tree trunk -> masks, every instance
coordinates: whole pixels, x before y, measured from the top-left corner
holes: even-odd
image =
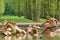
[[[39,0],[33,0],[33,6],[34,4],[33,11],[33,20],[37,22],[41,21],[40,20],[40,5],[38,4],[40,4]]]
[[[28,18],[28,0],[26,0],[25,3],[25,18],[29,19]]]
[[[56,16],[58,20],[59,22],[60,20],[60,15],[59,11],[60,13],[59,1],[60,0],[57,0],[57,13],[58,17]]]
[[[31,5],[31,0],[28,0],[28,12],[29,10],[28,15],[28,19],[32,20],[32,16]]]
[[[20,9],[20,0],[18,0],[18,14],[17,12],[19,18],[21,16]]]

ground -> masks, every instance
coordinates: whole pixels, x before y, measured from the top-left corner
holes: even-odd
[[[24,16],[19,17],[17,16],[4,16],[0,17],[0,22],[2,22],[4,20],[12,21],[19,22],[33,22],[35,21],[24,18]],[[47,19],[40,18],[40,22],[45,22],[46,20]]]

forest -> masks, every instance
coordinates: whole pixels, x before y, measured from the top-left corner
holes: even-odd
[[[40,18],[44,18],[45,20],[46,16],[50,16],[57,19],[59,22],[60,20],[60,0],[0,0],[0,17],[9,15],[12,16],[16,16],[20,17],[23,16],[27,19],[35,21],[35,22],[39,22],[40,20]]]

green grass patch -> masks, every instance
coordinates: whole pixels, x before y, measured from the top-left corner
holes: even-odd
[[[4,20],[12,21],[19,22],[35,22],[32,20],[27,19],[23,16],[20,17],[16,16],[3,16],[1,17],[0,18],[0,22],[2,22]],[[47,19],[40,18],[40,22],[45,22],[46,20]]]
[[[45,22],[46,20],[47,19],[40,18],[40,22]]]

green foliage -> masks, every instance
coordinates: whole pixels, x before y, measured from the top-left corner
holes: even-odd
[[[59,20],[60,20],[59,16],[60,18],[60,1],[59,0],[0,0],[0,16],[4,15],[2,14],[7,15],[16,15],[20,17],[23,15],[27,17],[27,19],[31,19],[32,20],[33,19],[35,21],[39,21],[40,17],[43,17],[44,18],[48,15],[52,16],[50,17],[55,17],[56,18]],[[57,15],[59,17],[57,18]],[[27,1],[27,3],[25,2]]]
[[[5,7],[5,10],[6,10],[5,14],[19,15],[17,14],[18,13],[18,9],[20,9],[20,13],[22,12],[23,13],[24,12],[24,0],[9,0],[9,1],[8,0],[5,0],[5,4],[8,4],[6,5],[7,7]],[[20,8],[17,7],[20,5]],[[6,12],[7,12],[7,13]]]
[[[33,22],[35,21],[24,18],[24,16],[19,17],[17,16],[4,16],[0,17],[0,22],[2,22],[4,20],[12,21],[19,22]],[[40,22],[45,22],[47,20],[42,18],[41,17]]]
[[[50,16],[53,15],[53,18],[57,13],[58,10],[57,10],[57,0],[43,0],[41,1],[41,13],[44,13],[44,16],[46,14],[46,15],[50,15]],[[51,14],[51,15],[50,14]]]
[[[50,8],[50,13],[52,14],[56,14],[57,10],[57,1],[55,0],[56,1],[51,0],[50,6],[49,10]]]
[[[40,21],[41,22],[46,22],[46,19],[41,18]]]
[[[0,22],[2,22],[4,20],[12,21],[19,22],[32,22],[34,21],[24,18],[24,16],[20,17],[16,16],[3,16],[0,18]]]
[[[0,0],[0,16],[2,16],[4,12],[5,8],[5,6],[4,1],[6,0]]]

